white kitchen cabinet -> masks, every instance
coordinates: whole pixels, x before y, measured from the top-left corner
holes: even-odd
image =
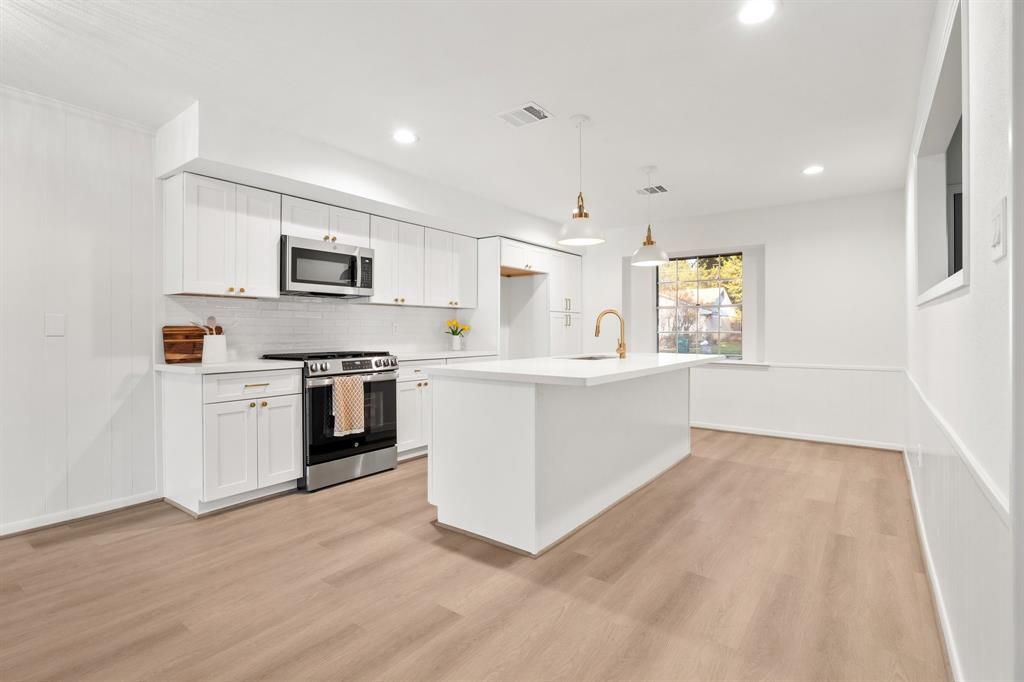
[[[236,274],[235,279],[242,294],[261,298],[278,298],[280,294],[279,266],[280,260],[281,198],[278,194],[250,187],[238,185],[235,194],[236,244]]]
[[[203,457],[203,500],[209,502],[257,489],[258,484],[257,463],[257,443],[258,435],[257,412],[258,402],[244,400],[210,404],[204,406],[203,427],[204,450]]]
[[[462,308],[476,308],[478,300],[477,290],[478,260],[478,244],[477,239],[457,234],[452,234],[452,271],[454,280],[452,291],[455,307]]]
[[[281,230],[282,234],[303,238],[327,241],[330,237],[331,207],[325,204],[295,197],[283,195],[281,202],[281,213],[282,217]]]
[[[466,308],[474,308],[477,304],[477,246],[476,239],[440,230],[425,227],[424,276],[424,304],[428,306]]]
[[[171,201],[183,201],[184,207],[181,229],[182,252],[181,271],[181,288],[183,293],[223,295],[235,290],[236,256],[235,184],[191,174],[184,174],[184,194],[182,198],[173,197]],[[172,225],[164,229],[178,229]]]
[[[161,372],[162,409],[161,432],[164,468],[164,497],[195,516],[293,488],[302,474],[302,417],[301,368],[231,373],[193,373]]]
[[[428,306],[453,307],[455,299],[453,292],[453,280],[452,233],[430,228],[425,228],[424,251],[424,304]]]
[[[549,292],[549,309],[553,312],[571,312],[578,313],[582,312],[581,298],[582,284],[582,258],[571,254],[552,251],[550,255]]]
[[[400,455],[408,452],[425,448],[428,442],[430,410],[429,401],[429,380],[425,379],[397,382],[397,448]]]
[[[264,487],[283,482],[296,480],[302,476],[302,395],[296,394],[272,397],[258,401],[258,419],[257,460],[258,486]]]
[[[508,239],[501,239],[501,249],[500,266],[517,270],[525,270],[540,273],[548,273],[551,266],[551,256],[553,252],[545,248]]]
[[[550,338],[550,346],[549,355],[554,356],[574,355],[582,352],[582,341],[583,325],[581,315],[574,313],[557,313],[551,312],[549,330]]]
[[[357,247],[370,247],[370,218],[369,214],[343,208],[331,206],[330,210],[329,231],[330,241]]]
[[[370,226],[370,245],[374,250],[374,272],[373,276],[374,294],[369,300],[373,303],[408,305],[424,305],[424,227],[371,215]]]
[[[189,173],[183,173],[164,180],[164,237],[163,290],[164,294],[195,294],[276,298],[279,294],[279,284],[280,195]]]

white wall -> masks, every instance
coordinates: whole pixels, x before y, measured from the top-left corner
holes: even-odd
[[[764,363],[757,367],[724,365],[693,370],[691,413],[695,423],[719,428],[902,449],[904,427],[902,369],[905,363],[903,192],[897,191],[655,223],[655,239],[672,255],[742,250],[752,271],[745,295],[744,336],[762,336],[757,344],[744,343],[745,360]],[[589,248],[584,263],[585,319],[592,319],[601,308],[625,306],[632,351],[655,351],[653,271],[621,265],[642,240],[642,227],[613,231],[607,244]],[[585,336],[586,351],[608,350],[608,339]],[[623,280],[627,277],[628,301],[623,302]],[[621,272],[623,277],[608,277],[608,272]]]
[[[153,436],[153,375],[151,369],[154,275],[152,136],[131,126],[69,106],[0,87],[0,159],[0,512],[0,534],[150,499],[159,495]],[[66,314],[65,336],[44,336],[44,313]]]
[[[1010,601],[1008,502],[1010,459],[1010,404],[1009,260],[990,261],[988,242],[993,207],[1010,189],[1009,122],[1010,2],[973,2],[964,4],[968,59],[968,114],[964,133],[969,148],[969,230],[970,286],[920,307],[916,303],[916,171],[913,150],[908,150],[907,239],[907,275],[908,373],[912,380],[908,448],[923,540],[928,547],[936,596],[946,607],[945,626],[955,674],[962,679],[1011,679],[1013,647]],[[951,27],[955,5],[945,2],[937,8],[920,95],[915,142],[921,137],[941,63],[944,37]]]

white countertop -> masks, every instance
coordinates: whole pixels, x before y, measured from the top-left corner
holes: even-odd
[[[497,350],[469,350],[455,351],[449,350],[447,351],[419,352],[413,351],[399,351],[396,354],[400,362],[462,358],[480,357],[485,356],[498,356]]]
[[[253,359],[211,364],[194,363],[154,364],[155,371],[160,372],[180,374],[199,375],[271,370],[300,369],[305,365],[302,361],[288,361]]]
[[[499,381],[576,386],[593,386],[673,371],[678,371],[722,360],[726,356],[720,355],[680,354],[670,353],[629,353],[626,358],[620,359],[612,354],[608,359],[592,360],[572,359],[579,356],[550,357],[472,362],[441,366],[429,369],[431,378],[445,376]]]

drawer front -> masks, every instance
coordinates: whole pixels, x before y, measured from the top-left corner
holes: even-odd
[[[445,360],[429,360],[425,361],[415,361],[400,363],[397,381],[408,381],[427,378],[428,372],[427,368],[441,366],[445,364]]]
[[[296,394],[301,392],[301,370],[261,371],[206,375],[203,378],[204,403],[214,403],[256,397],[277,395]]]

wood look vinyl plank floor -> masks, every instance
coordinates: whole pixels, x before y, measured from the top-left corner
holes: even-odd
[[[694,429],[693,455],[536,560],[434,526],[435,509],[426,503],[425,460],[408,461],[397,470],[308,495],[296,493],[198,520],[160,502],[0,540],[0,680],[783,680],[948,680],[949,675],[915,527],[908,485],[899,453]]]

